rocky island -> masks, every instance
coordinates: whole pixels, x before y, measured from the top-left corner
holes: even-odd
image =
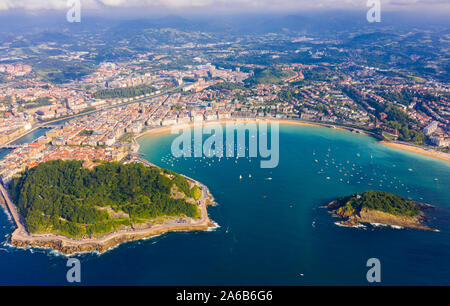
[[[33,247],[50,248],[66,254],[82,252],[103,252],[123,242],[141,239],[171,231],[206,230],[214,224],[208,217],[206,206],[213,203],[213,199],[206,186],[198,182],[168,170],[145,164],[136,160],[125,163],[99,161],[94,165],[75,160],[67,161],[58,160],[42,163],[26,171],[11,181],[8,187],[8,192],[1,186],[2,195],[7,208],[18,227],[7,240],[10,244],[19,247]]]
[[[379,224],[409,228],[427,230],[435,230],[424,224],[426,216],[423,210],[432,208],[431,205],[420,203],[391,193],[380,191],[367,191],[361,194],[357,193],[345,197],[341,197],[325,206],[334,216],[343,219],[338,222],[340,225],[354,227],[364,223]]]

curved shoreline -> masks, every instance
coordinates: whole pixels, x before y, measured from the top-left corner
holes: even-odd
[[[0,183],[1,193],[5,202],[6,209],[9,213],[17,228],[10,236],[8,240],[11,245],[20,248],[33,247],[49,249],[53,249],[65,254],[70,254],[90,252],[97,252],[102,253],[125,242],[139,240],[156,236],[164,233],[176,231],[206,231],[215,225],[213,221],[209,219],[207,209],[208,205],[214,204],[214,200],[207,187],[199,182],[182,175],[186,178],[197,184],[201,187],[203,194],[201,200],[201,217],[200,221],[190,224],[160,224],[152,227],[139,230],[113,232],[96,239],[74,239],[64,236],[55,234],[39,235],[29,235],[15,206],[9,198],[8,193]],[[296,120],[254,119],[255,118],[243,119],[232,119],[212,121],[203,121],[202,126],[215,124],[260,123],[277,123],[285,125],[311,126],[316,127],[324,127],[348,131],[369,136],[374,137],[373,133],[353,128],[325,124],[313,123]],[[449,162],[450,158],[441,155],[447,153],[428,151],[421,148],[404,144],[379,141],[378,143],[384,145],[439,159],[445,161]],[[154,128],[137,135],[133,138],[137,152],[139,149],[138,139],[147,135],[162,134],[170,133],[173,128],[180,127],[184,125]],[[185,124],[190,127],[194,127],[194,123]],[[159,167],[149,162],[145,162],[149,165]]]
[[[91,239],[74,239],[66,236],[55,234],[33,235],[28,233],[19,213],[9,197],[7,192],[2,184],[0,184],[0,192],[6,207],[14,222],[17,227],[7,239],[7,243],[18,248],[35,248],[52,249],[64,254],[69,255],[81,253],[95,252],[102,253],[125,242],[139,240],[156,236],[169,232],[182,231],[206,231],[215,226],[214,222],[208,217],[207,206],[214,204],[214,199],[209,190],[204,184],[189,178],[193,182],[199,185],[202,191],[202,197],[200,198],[201,218],[190,224],[184,224],[180,223],[172,224],[160,224],[147,228],[138,230],[113,232],[105,235],[103,237]]]
[[[379,143],[386,146],[393,148],[418,154],[420,155],[429,157],[441,160],[442,161],[450,162],[450,154],[430,149],[429,149],[419,146],[396,142],[392,142],[380,141]]]
[[[200,125],[204,126],[208,125],[223,124],[253,123],[277,123],[283,125],[294,125],[303,126],[322,127],[335,129],[344,130],[351,132],[358,131],[359,134],[368,135],[375,135],[370,132],[354,128],[330,124],[310,122],[293,119],[274,119],[252,118],[235,118],[233,119],[227,119],[207,121],[206,120],[202,121]],[[195,123],[191,122],[190,123],[175,125],[161,127],[157,127],[143,132],[135,136],[134,139],[138,139],[144,136],[154,134],[162,134],[170,132],[175,128],[180,128],[186,126],[190,127],[194,127]]]
[[[321,127],[347,131],[356,134],[369,136],[377,140],[378,144],[428,157],[434,158],[446,162],[450,162],[450,154],[448,153],[438,151],[428,148],[416,145],[397,142],[391,142],[379,139],[379,136],[371,132],[355,128],[345,126],[323,123],[308,122],[295,119],[284,119],[280,120],[274,119],[267,119],[251,118],[247,119],[243,118],[237,118],[233,119],[229,119],[209,121],[202,121],[201,126],[220,124],[226,124],[228,123],[232,124],[243,123],[278,123],[282,125],[291,125],[304,126]],[[179,127],[187,126],[191,128],[194,127],[194,123],[189,123],[184,125],[175,125],[163,127],[157,127],[146,131],[135,136],[133,140],[138,150],[139,148],[138,139],[148,135],[166,134],[171,133],[172,129]]]

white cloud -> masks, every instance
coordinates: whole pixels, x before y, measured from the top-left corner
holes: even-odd
[[[82,7],[85,9],[99,9],[103,7],[116,8],[135,8],[142,7],[172,9],[191,9],[206,8],[214,10],[254,10],[263,11],[282,10],[331,9],[345,9],[366,8],[366,0],[81,0]],[[0,10],[19,9],[32,10],[64,10],[68,8],[67,0],[0,0]],[[381,0],[382,8],[394,8],[392,7],[414,8],[423,7],[450,10],[449,0]]]
[[[0,0],[0,10],[19,9],[24,9],[32,11],[35,10],[64,10],[68,8],[67,0]],[[82,4],[87,3],[89,6],[94,7],[97,0],[82,0],[81,2]]]

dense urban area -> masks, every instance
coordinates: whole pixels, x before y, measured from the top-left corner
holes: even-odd
[[[344,32],[331,38],[323,34],[307,34],[295,30],[279,33],[218,35],[204,30],[186,31],[161,25],[150,29],[146,24],[135,24],[132,32],[121,24],[121,33],[114,28],[91,31],[86,30],[30,33],[22,35],[3,35],[0,41],[0,144],[4,150],[11,150],[0,162],[0,176],[5,184],[20,172],[49,160],[120,161],[136,149],[135,136],[154,127],[179,125],[196,121],[214,121],[233,118],[296,120],[315,122],[367,131],[385,140],[402,142],[446,152],[450,144],[450,110],[448,72],[448,52],[449,34],[412,30],[387,34],[383,32]],[[16,140],[37,129],[46,129],[46,133],[31,143],[17,145]],[[115,33],[114,39],[106,39],[111,32]]]

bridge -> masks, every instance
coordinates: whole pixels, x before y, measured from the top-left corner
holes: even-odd
[[[62,128],[65,125],[61,124],[57,125],[58,124],[46,124],[48,125],[43,125],[39,126],[39,128],[46,129]]]
[[[23,144],[19,145],[10,144],[8,145],[4,145],[0,146],[0,149],[12,149],[23,148],[27,145]]]

